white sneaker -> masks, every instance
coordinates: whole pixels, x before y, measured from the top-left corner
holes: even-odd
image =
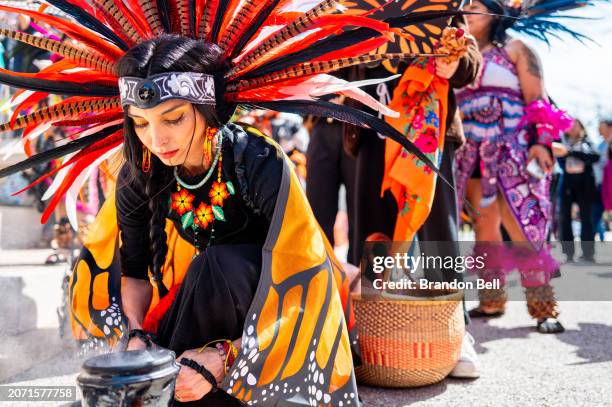
[[[456,365],[450,373],[449,376],[456,378],[474,379],[480,377],[478,358],[474,346],[475,341],[471,334],[466,331],[462,342],[460,357]]]

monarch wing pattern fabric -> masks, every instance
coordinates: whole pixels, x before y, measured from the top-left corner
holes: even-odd
[[[91,227],[70,280],[68,294],[71,306],[70,318],[73,337],[87,346],[114,346],[125,332],[127,322],[122,313],[120,304],[121,282],[121,270],[119,250],[120,243],[114,191],[105,202]],[[168,220],[166,226],[168,249],[163,275],[164,283],[167,287],[171,287],[182,280],[196,251],[194,246],[182,238],[172,222]],[[153,297],[150,308],[152,310],[160,299],[154,283]]]
[[[262,277],[245,326],[240,359],[224,381],[230,393],[250,403],[268,405],[278,396],[300,404],[337,406],[339,401],[356,403],[356,384],[352,368],[353,363],[346,319],[342,309],[341,289],[336,280],[332,255],[327,250],[324,238],[307,202],[296,175],[287,164],[269,233],[263,251]]]
[[[243,329],[241,353],[222,384],[224,389],[250,405],[268,405],[279,399],[300,405],[323,405],[336,406],[349,400],[358,406],[355,376],[353,372],[353,357],[358,355],[356,328],[349,294],[348,281],[315,219],[298,179],[287,157],[283,154],[283,175],[271,224],[262,252],[262,268],[260,280]],[[117,343],[126,327],[120,306],[121,274],[119,262],[119,242],[114,195],[105,203],[97,218],[77,264],[70,283],[71,321],[74,336],[91,345]],[[191,244],[181,238],[171,221],[167,222],[169,251],[163,273],[165,287],[172,287],[182,281],[195,250]],[[150,309],[154,308],[159,298],[154,284],[154,297]],[[265,137],[253,128],[246,129],[256,136]],[[280,147],[269,141],[280,154]]]
[[[348,7],[347,14],[360,14],[374,11],[370,16],[378,20],[384,20],[408,14],[439,12],[439,13],[457,10],[460,4],[459,0],[402,0],[398,1],[378,0],[350,0],[343,4]],[[433,53],[437,42],[441,35],[443,30],[448,24],[448,17],[442,16],[421,22],[410,24],[400,27],[413,38],[396,36],[393,41],[386,42],[377,49],[376,53]],[[383,61],[384,66],[391,72],[396,73],[398,60]]]

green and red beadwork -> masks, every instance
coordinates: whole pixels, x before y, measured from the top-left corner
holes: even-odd
[[[204,230],[211,229],[209,244],[214,237],[214,221],[226,221],[223,209],[225,200],[235,193],[235,189],[231,181],[222,182],[222,153],[218,159],[217,180],[213,182],[208,194],[211,203],[201,202],[196,206],[195,197],[187,188],[183,188],[178,181],[176,187],[176,192],[173,193],[170,199],[170,210],[178,214],[181,220],[182,228],[186,231],[192,229],[194,236],[194,243],[198,253],[200,250],[198,236],[199,232]]]

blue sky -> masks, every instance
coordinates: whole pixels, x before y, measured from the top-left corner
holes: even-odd
[[[562,40],[552,39],[550,47],[543,42],[529,37],[522,39],[535,48],[542,60],[546,87],[549,94],[561,107],[567,110],[573,116],[580,118],[586,125],[592,138],[598,139],[597,124],[598,118],[603,115],[612,116],[612,3],[600,3],[596,6],[573,11],[571,15],[595,18],[591,20],[564,20],[566,26],[588,36],[598,43],[588,42],[583,44],[566,36]]]

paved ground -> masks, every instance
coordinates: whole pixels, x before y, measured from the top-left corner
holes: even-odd
[[[487,322],[475,321],[469,328],[477,342],[477,349],[482,367],[482,377],[474,381],[462,381],[447,379],[438,384],[422,388],[395,390],[361,387],[361,394],[366,406],[555,406],[599,406],[612,405],[612,296],[609,302],[562,302],[560,308],[567,332],[557,336],[536,334],[523,301],[510,302],[505,317]],[[40,266],[49,252],[42,250],[0,251],[0,315],[4,315],[5,321],[18,321],[19,332],[0,332],[0,384],[31,385],[74,385],[80,362],[75,348],[59,339],[55,314],[63,268],[56,266]],[[589,272],[591,280],[611,284],[612,273],[601,268],[596,273],[584,265],[579,264],[564,268],[564,274]],[[612,265],[612,252],[598,252],[600,262]],[[7,308],[7,297],[23,305],[19,308]],[[57,404],[50,403],[36,403],[34,407]],[[12,404],[0,402],[0,407]],[[25,406],[23,402],[14,406]]]

